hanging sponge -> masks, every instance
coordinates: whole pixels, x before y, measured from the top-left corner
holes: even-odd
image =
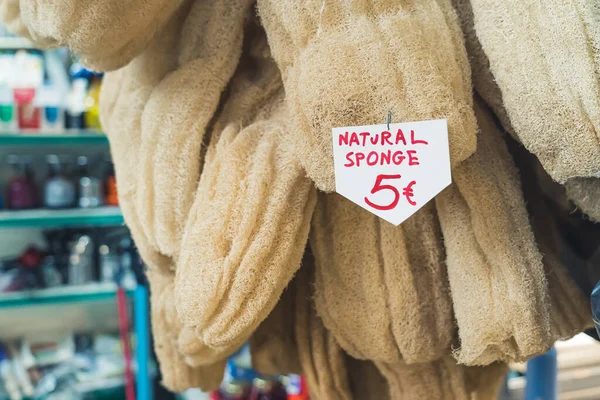
[[[313,0],[299,2],[291,0],[258,0],[258,8],[274,56],[282,73],[293,128],[290,132],[300,161],[319,189],[330,192],[335,190],[331,133],[333,127],[368,125],[384,123],[389,111],[394,121],[412,121],[447,118],[448,122],[452,165],[457,165],[473,153],[476,146],[476,124],[472,109],[470,72],[458,21],[449,0],[405,1],[386,0],[377,2],[348,0],[339,1]]]
[[[384,221],[337,194],[320,193],[313,221],[310,242],[317,263],[315,303],[326,327],[330,329],[345,350],[355,358],[392,362],[403,359],[410,363],[435,360],[448,351],[454,330],[441,235],[434,205],[430,203],[398,227]]]
[[[475,108],[480,128],[477,152],[453,171],[454,183],[440,194],[436,200],[447,252],[447,267],[460,341],[460,350],[456,353],[459,363],[470,365],[485,365],[498,360],[507,361],[523,360],[547,350],[553,343],[550,333],[548,290],[540,253],[537,248],[523,199],[517,172],[499,131],[487,110],[477,104]]]
[[[311,254],[307,252],[303,260],[303,265],[296,276],[296,341],[303,374],[306,379],[311,398],[317,399],[344,400],[349,400],[353,399],[349,385],[344,353],[331,332],[326,329],[316,312],[312,301],[313,293],[315,264]]]
[[[534,0],[517,1],[471,0],[473,25],[482,48],[489,61],[489,67],[500,90],[503,104],[515,134],[528,150],[536,155],[552,178],[561,183],[573,177],[595,177],[600,171],[600,10],[595,0],[584,0],[573,2],[554,0],[541,2]]]
[[[147,272],[151,293],[151,311],[152,327],[155,349],[162,375],[162,384],[170,390],[180,392],[192,388],[200,388],[206,391],[217,389],[223,379],[226,360],[200,367],[192,367],[185,363],[183,354],[178,349],[178,336],[182,329],[182,325],[178,317],[176,310],[173,290],[174,282],[174,275],[169,272],[165,273],[152,269]]]

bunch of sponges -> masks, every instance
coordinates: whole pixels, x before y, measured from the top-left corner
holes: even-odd
[[[101,120],[110,140],[123,214],[146,264],[152,293],[152,326],[164,384],[177,392],[194,386],[212,390],[220,384],[226,358],[250,339],[254,366],[263,373],[304,373],[314,399],[493,399],[509,362],[523,360],[546,351],[559,338],[569,338],[591,324],[588,302],[563,269],[549,230],[542,225],[530,225],[518,173],[487,101],[508,130],[534,152],[557,180],[597,173],[598,141],[593,134],[598,123],[597,41],[574,55],[565,46],[598,28],[595,10],[582,2],[580,19],[556,5],[547,9],[536,3],[527,8],[529,24],[519,22],[526,12],[522,5],[479,0],[451,2],[447,0],[400,1],[258,0],[131,0],[0,0],[0,16],[14,28],[44,46],[68,45],[90,68],[107,71],[101,97]],[[331,127],[377,124],[389,110],[398,122],[445,118],[448,122],[453,184],[397,228],[334,193]],[[518,25],[500,27],[510,34],[538,35],[548,42],[556,39],[564,27],[564,50],[541,46],[537,36],[526,41],[495,33],[497,23]],[[563,82],[560,74],[569,72],[557,57],[577,57],[578,73]],[[545,30],[545,18],[566,19]],[[481,97],[472,95],[470,51],[475,85]],[[549,70],[535,74],[534,61]],[[515,72],[536,75],[514,79]],[[517,59],[524,67],[505,66]]]

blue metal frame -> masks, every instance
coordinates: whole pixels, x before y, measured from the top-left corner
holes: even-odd
[[[558,398],[557,393],[557,353],[554,346],[549,352],[531,359],[527,362],[526,379],[526,384],[524,400],[555,400]]]
[[[150,357],[150,336],[148,302],[148,288],[142,284],[138,284],[134,294],[134,327],[136,334],[136,340],[137,344],[136,349],[137,364],[136,385],[137,400],[150,400],[153,398],[152,387],[152,382],[149,369]]]

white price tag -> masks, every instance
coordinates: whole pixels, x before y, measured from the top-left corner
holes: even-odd
[[[451,183],[451,173],[447,125],[447,121],[443,119],[425,121],[389,124],[389,130],[387,124],[352,127],[332,128],[333,139],[336,188],[338,193],[376,215],[397,226],[407,219]]]

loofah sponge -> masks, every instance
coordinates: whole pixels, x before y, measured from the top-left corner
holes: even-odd
[[[171,272],[163,273],[156,269],[152,269],[146,272],[151,290],[151,307],[152,329],[156,353],[162,372],[162,384],[170,390],[177,392],[181,392],[191,388],[201,388],[206,391],[217,389],[223,378],[226,360],[202,367],[191,367],[185,363],[184,358],[178,348],[178,336],[182,327],[176,312],[173,290],[174,282],[174,276]]]
[[[596,178],[575,178],[569,180],[564,184],[568,198],[586,215],[594,222],[600,222],[600,179]]]
[[[459,362],[469,365],[485,365],[498,360],[508,361],[523,360],[548,349],[551,345],[547,282],[544,275],[541,254],[537,248],[529,222],[516,169],[497,128],[488,112],[477,103],[475,109],[481,131],[479,135],[477,153],[453,171],[454,183],[436,198],[436,202],[446,245],[448,274],[461,345],[456,355]]]
[[[331,132],[332,127],[382,124],[390,110],[394,121],[411,121],[444,118],[448,119],[452,165],[457,165],[474,152],[476,145],[476,123],[473,115],[469,67],[458,22],[448,0],[406,1],[385,0],[374,3],[364,0],[324,1],[258,0],[259,13],[266,30],[273,55],[281,70],[294,129],[291,129],[300,161],[319,189],[329,191],[335,190],[334,179]]]
[[[11,32],[19,36],[23,36],[29,39],[32,39],[28,29],[24,23],[21,17],[20,4],[20,0],[0,0],[0,20],[2,24],[6,28]]]
[[[272,375],[302,374],[295,337],[296,281],[292,280],[281,296],[277,304],[266,319],[260,324],[250,339],[251,358],[253,368],[261,374]]]
[[[550,317],[553,340],[565,340],[593,326],[592,320],[590,300],[581,288],[576,285],[569,273],[590,283],[590,290],[597,281],[588,276],[584,276],[586,263],[593,264],[593,260],[585,260],[584,254],[575,255],[570,243],[573,239],[577,243],[575,247],[580,251],[586,247],[584,242],[569,234],[572,229],[592,239],[591,235],[586,235],[586,231],[577,227],[566,229],[564,222],[556,217],[561,214],[565,214],[572,218],[577,219],[572,213],[572,207],[566,202],[561,202],[565,197],[564,192],[561,187],[550,178],[531,154],[518,154],[526,151],[519,149],[515,153],[515,159],[518,160],[523,182],[523,189],[535,236],[543,257],[544,267],[548,284],[548,289],[550,301]],[[546,196],[551,193],[552,202],[547,201]],[[595,239],[595,244],[594,248],[598,245]]]
[[[196,191],[203,161],[201,145],[210,122],[218,106],[222,92],[235,70],[241,52],[244,22],[248,8],[248,0],[227,1],[219,0],[208,2],[197,2],[187,9],[179,10],[145,51],[124,68],[106,75],[101,96],[101,118],[110,140],[116,171],[120,201],[127,224],[131,227],[136,242],[148,242],[152,250],[142,250],[142,256],[152,253],[176,259],[185,222]],[[202,21],[216,21],[208,24]]]
[[[471,66],[473,86],[476,92],[493,111],[500,121],[504,130],[511,134],[512,138],[516,138],[503,103],[501,90],[498,86],[490,69],[490,63],[488,58],[483,50],[475,31],[473,17],[473,13],[470,0],[452,0],[453,5],[459,18],[463,32],[465,41],[465,45]]]
[[[483,50],[489,59],[489,67],[501,91],[502,100],[514,132],[527,149],[536,155],[554,180],[562,182],[574,177],[594,177],[600,172],[600,37],[600,11],[595,0],[583,0],[572,3],[559,0],[540,2],[534,0],[518,1],[471,0],[475,30]]]
[[[409,365],[401,361],[392,364],[376,363],[378,368],[386,379],[389,386],[391,399],[419,399],[442,400],[448,399],[459,400],[496,400],[502,381],[508,370],[506,364],[495,364],[485,367],[467,367],[458,365],[451,357],[447,356],[437,361],[426,363]]]
[[[354,399],[350,391],[344,353],[334,337],[324,326],[316,312],[312,300],[313,292],[315,264],[311,254],[308,250],[303,260],[303,264],[296,277],[296,308],[295,319],[296,341],[303,374],[306,379],[311,398],[327,400],[349,400]]]
[[[175,293],[181,318],[188,329],[181,344],[191,364],[205,363],[226,356],[242,344],[269,314],[300,264],[307,238],[316,197],[315,189],[297,161],[286,139],[287,117],[278,69],[271,60],[263,37],[252,49],[251,65],[257,66],[253,72],[241,70],[232,84],[231,93],[216,124],[206,156],[204,168],[181,245],[181,254],[177,268]],[[193,337],[197,342],[187,343]]]
[[[204,362],[212,358],[209,354],[226,354],[241,345],[273,308],[277,300],[299,266],[310,226],[310,220],[316,199],[315,191],[299,165],[280,139],[286,123],[273,120],[261,120],[238,132],[234,129],[225,129],[216,144],[211,142],[212,154],[208,156],[182,244],[182,253],[177,267],[175,292],[179,311],[185,325],[193,329],[197,337],[208,346],[205,350],[191,349],[189,363]]]
[[[441,236],[433,203],[426,205],[399,227],[389,224],[337,194],[319,194],[313,221],[310,242],[317,264],[315,301],[319,314],[345,350],[355,358],[392,362],[402,358],[410,363],[435,360],[448,351],[453,333],[451,302],[448,291]]]
[[[9,22],[9,28],[19,35],[28,32],[27,36],[42,48],[66,46],[81,57],[82,62],[90,69],[98,71],[108,71],[122,67],[142,52],[178,8],[182,7],[187,8],[191,1],[175,0],[152,0],[137,2],[126,2],[115,0],[94,1],[90,0],[56,0],[52,1],[28,0],[1,0],[0,9],[8,7],[14,10],[20,10],[21,23],[13,24],[15,12],[2,15],[4,21]],[[23,24],[27,29],[20,29]]]
[[[352,394],[354,400],[370,400],[374,399],[381,400],[390,400],[390,395],[388,385],[386,379],[381,374],[373,362],[364,360],[360,360],[347,356],[346,363]]]

